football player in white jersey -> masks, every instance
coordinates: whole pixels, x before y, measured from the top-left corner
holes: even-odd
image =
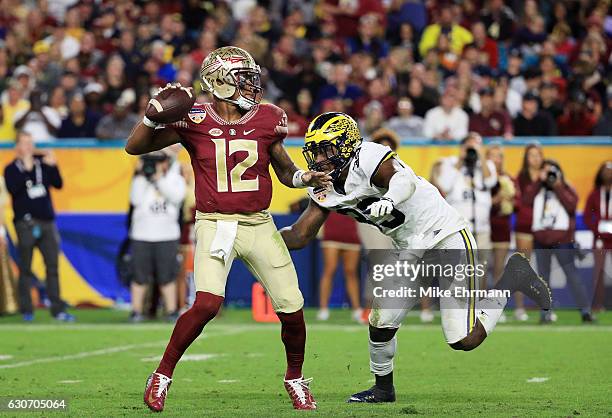
[[[360,222],[373,224],[392,239],[397,250],[388,255],[390,261],[407,260],[413,263],[430,263],[441,261],[435,254],[444,254],[444,262],[454,266],[475,264],[476,245],[464,218],[444,200],[435,187],[417,175],[387,146],[363,141],[356,122],[345,113],[332,112],[319,115],[311,123],[306,134],[303,152],[310,170],[328,172],[334,181],[331,189],[307,189],[311,199],[308,207],[295,224],[280,231],[289,249],[300,249],[313,239],[331,210],[350,215]],[[387,305],[375,298],[369,320],[369,337],[370,369],[375,374],[376,382],[372,388],[352,395],[348,402],[392,402],[396,399],[393,383],[393,361],[397,344],[396,332],[409,309],[416,303],[417,298],[406,298],[398,305]],[[478,298],[468,296],[440,298],[440,306],[443,329],[447,343],[455,350],[469,351],[477,347],[493,329],[507,301],[505,297]],[[517,253],[511,257],[496,288],[511,291],[522,290],[543,309],[550,309],[551,303],[550,291],[544,282],[533,270],[525,257]],[[476,289],[477,281],[473,273],[468,279],[440,278],[440,288],[451,289],[460,285],[471,290]],[[391,280],[407,286],[421,286],[425,279],[419,276],[416,281],[398,277]]]

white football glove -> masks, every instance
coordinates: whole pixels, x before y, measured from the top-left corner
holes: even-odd
[[[382,197],[379,201],[373,203],[366,209],[370,211],[370,216],[374,218],[379,218],[388,215],[393,211],[394,207],[394,203],[390,198],[386,197]]]

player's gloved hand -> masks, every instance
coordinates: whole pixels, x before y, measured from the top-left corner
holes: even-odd
[[[372,217],[375,218],[383,217],[390,214],[394,208],[394,203],[390,198],[386,197],[382,197],[379,201],[372,203],[367,209]]]
[[[311,171],[307,171],[302,174],[301,180],[306,187],[322,188],[326,189],[332,187],[332,178],[329,174],[322,172]]]

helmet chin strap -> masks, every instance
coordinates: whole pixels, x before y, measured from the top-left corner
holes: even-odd
[[[216,97],[221,100],[231,103],[238,106],[239,107],[244,110],[251,110],[254,106],[255,105],[253,102],[246,99],[242,96],[240,94],[236,100],[231,99],[218,97],[215,93],[215,97]]]

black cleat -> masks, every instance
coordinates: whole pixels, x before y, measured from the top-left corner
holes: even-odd
[[[374,403],[395,402],[396,398],[394,388],[390,391],[386,391],[379,388],[375,385],[369,389],[352,395],[347,401],[349,403]]]
[[[586,312],[581,314],[582,322],[585,323],[591,324],[596,322],[596,318],[590,312]]]
[[[504,283],[500,283],[506,289],[511,290],[511,292],[519,291],[525,294],[541,308],[545,310],[550,310],[552,303],[551,291],[545,281],[533,270],[524,254],[516,252],[512,255],[506,265],[502,279]]]

